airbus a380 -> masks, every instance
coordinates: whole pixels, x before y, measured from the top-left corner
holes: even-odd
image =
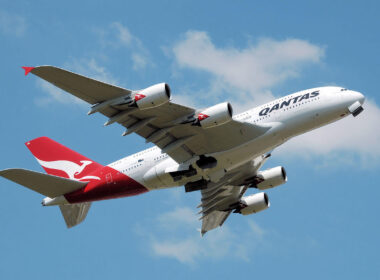
[[[46,196],[42,201],[42,205],[47,206],[59,205],[68,228],[74,226],[84,220],[93,201],[131,196],[158,189],[184,186],[186,192],[201,191],[201,201],[198,206],[202,225],[201,234],[222,225],[232,212],[248,215],[267,209],[270,205],[267,194],[263,192],[245,195],[249,188],[264,190],[284,184],[287,180],[285,169],[280,166],[264,170],[260,169],[269,157],[271,151],[291,138],[343,118],[349,115],[356,116],[363,111],[364,96],[359,92],[340,87],[319,87],[294,93],[234,116],[232,106],[227,102],[203,109],[196,109],[171,102],[171,92],[169,86],[164,83],[157,84],[142,90],[130,90],[105,83],[52,66],[40,66],[36,67],[23,67],[26,75],[30,72],[92,105],[88,114],[100,113],[108,117],[105,126],[117,123],[126,128],[123,136],[133,133],[140,135],[149,143],[153,143],[154,147],[126,157],[105,166],[93,161],[46,137],[41,137],[25,143],[47,174],[23,169],[8,169],[0,171],[0,175]]]

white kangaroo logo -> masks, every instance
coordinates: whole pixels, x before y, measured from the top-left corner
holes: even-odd
[[[41,165],[46,168],[60,170],[66,173],[69,178],[73,180],[78,180],[76,181],[90,179],[100,180],[100,178],[96,176],[85,176],[81,178],[77,179],[74,177],[80,174],[84,169],[87,166],[93,163],[92,161],[85,160],[79,161],[83,164],[79,165],[73,162],[64,160],[52,161],[44,161],[37,158],[36,157],[37,160],[40,164]]]

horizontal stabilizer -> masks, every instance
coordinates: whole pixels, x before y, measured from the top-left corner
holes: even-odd
[[[88,182],[82,182],[64,178],[46,174],[24,169],[8,169],[0,171],[0,176],[10,180],[26,187],[32,190],[49,197],[53,198],[76,190],[82,188],[88,184]]]
[[[61,205],[59,206],[62,214],[64,218],[66,224],[68,228],[70,228],[81,223],[86,217],[88,212],[91,205],[91,202],[84,202],[86,203],[81,203],[69,205]]]

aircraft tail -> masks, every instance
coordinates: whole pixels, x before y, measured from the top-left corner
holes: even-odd
[[[82,182],[65,178],[24,169],[8,169],[0,171],[0,176],[24,186],[43,195],[47,196],[42,203],[44,205],[49,205],[47,201],[53,202],[57,202],[50,205],[56,205],[62,203],[67,203],[63,195],[70,192],[80,189],[86,186],[89,182]],[[91,204],[89,201],[85,203],[69,204],[59,205],[62,214],[68,228],[72,227],[82,222],[86,217]]]
[[[76,190],[82,188],[87,185],[88,182],[81,182],[69,179],[59,177],[52,175],[45,174],[29,170],[23,169],[8,169],[0,171],[0,176],[24,186],[34,191],[46,196],[50,198],[54,198]]]
[[[43,205],[59,205],[62,214],[68,228],[72,227],[82,222],[86,217],[92,203],[88,202],[69,205],[64,195],[80,189],[84,187],[92,180],[100,180],[99,176],[99,171],[103,166],[72,150],[47,137],[40,137],[25,143],[28,148],[43,168],[48,174],[22,169],[8,169],[0,171],[0,176],[15,182],[41,194],[47,196],[42,202]]]
[[[69,205],[61,205],[59,206],[63,217],[68,228],[70,228],[81,223],[86,217],[88,212],[91,205],[91,202],[83,202],[85,203],[80,203]]]
[[[40,164],[48,174],[73,180],[80,181],[87,181],[92,179],[99,180],[100,178],[96,176],[91,176],[95,171],[103,167],[101,164],[97,163],[78,153],[47,137],[40,137],[25,143],[25,144]]]

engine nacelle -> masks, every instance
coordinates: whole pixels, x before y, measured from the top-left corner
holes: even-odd
[[[231,104],[227,102],[223,103],[221,103],[208,108],[204,110],[200,113],[198,114],[197,121],[201,127],[205,128],[209,128],[221,125],[226,123],[232,120],[233,110]]]
[[[286,172],[284,168],[280,166],[277,167],[258,172],[256,176],[255,177],[255,187],[261,190],[263,190],[275,187],[283,184],[287,181],[287,177]]]
[[[149,87],[138,92],[134,95],[134,101],[138,108],[143,110],[159,106],[164,104],[170,100],[171,94],[170,88],[168,84],[164,83],[160,83]]]
[[[240,213],[243,215],[247,215],[260,212],[270,207],[270,204],[269,199],[266,193],[262,192],[263,193],[252,194],[254,195],[246,196],[241,198],[239,207],[236,212]]]

